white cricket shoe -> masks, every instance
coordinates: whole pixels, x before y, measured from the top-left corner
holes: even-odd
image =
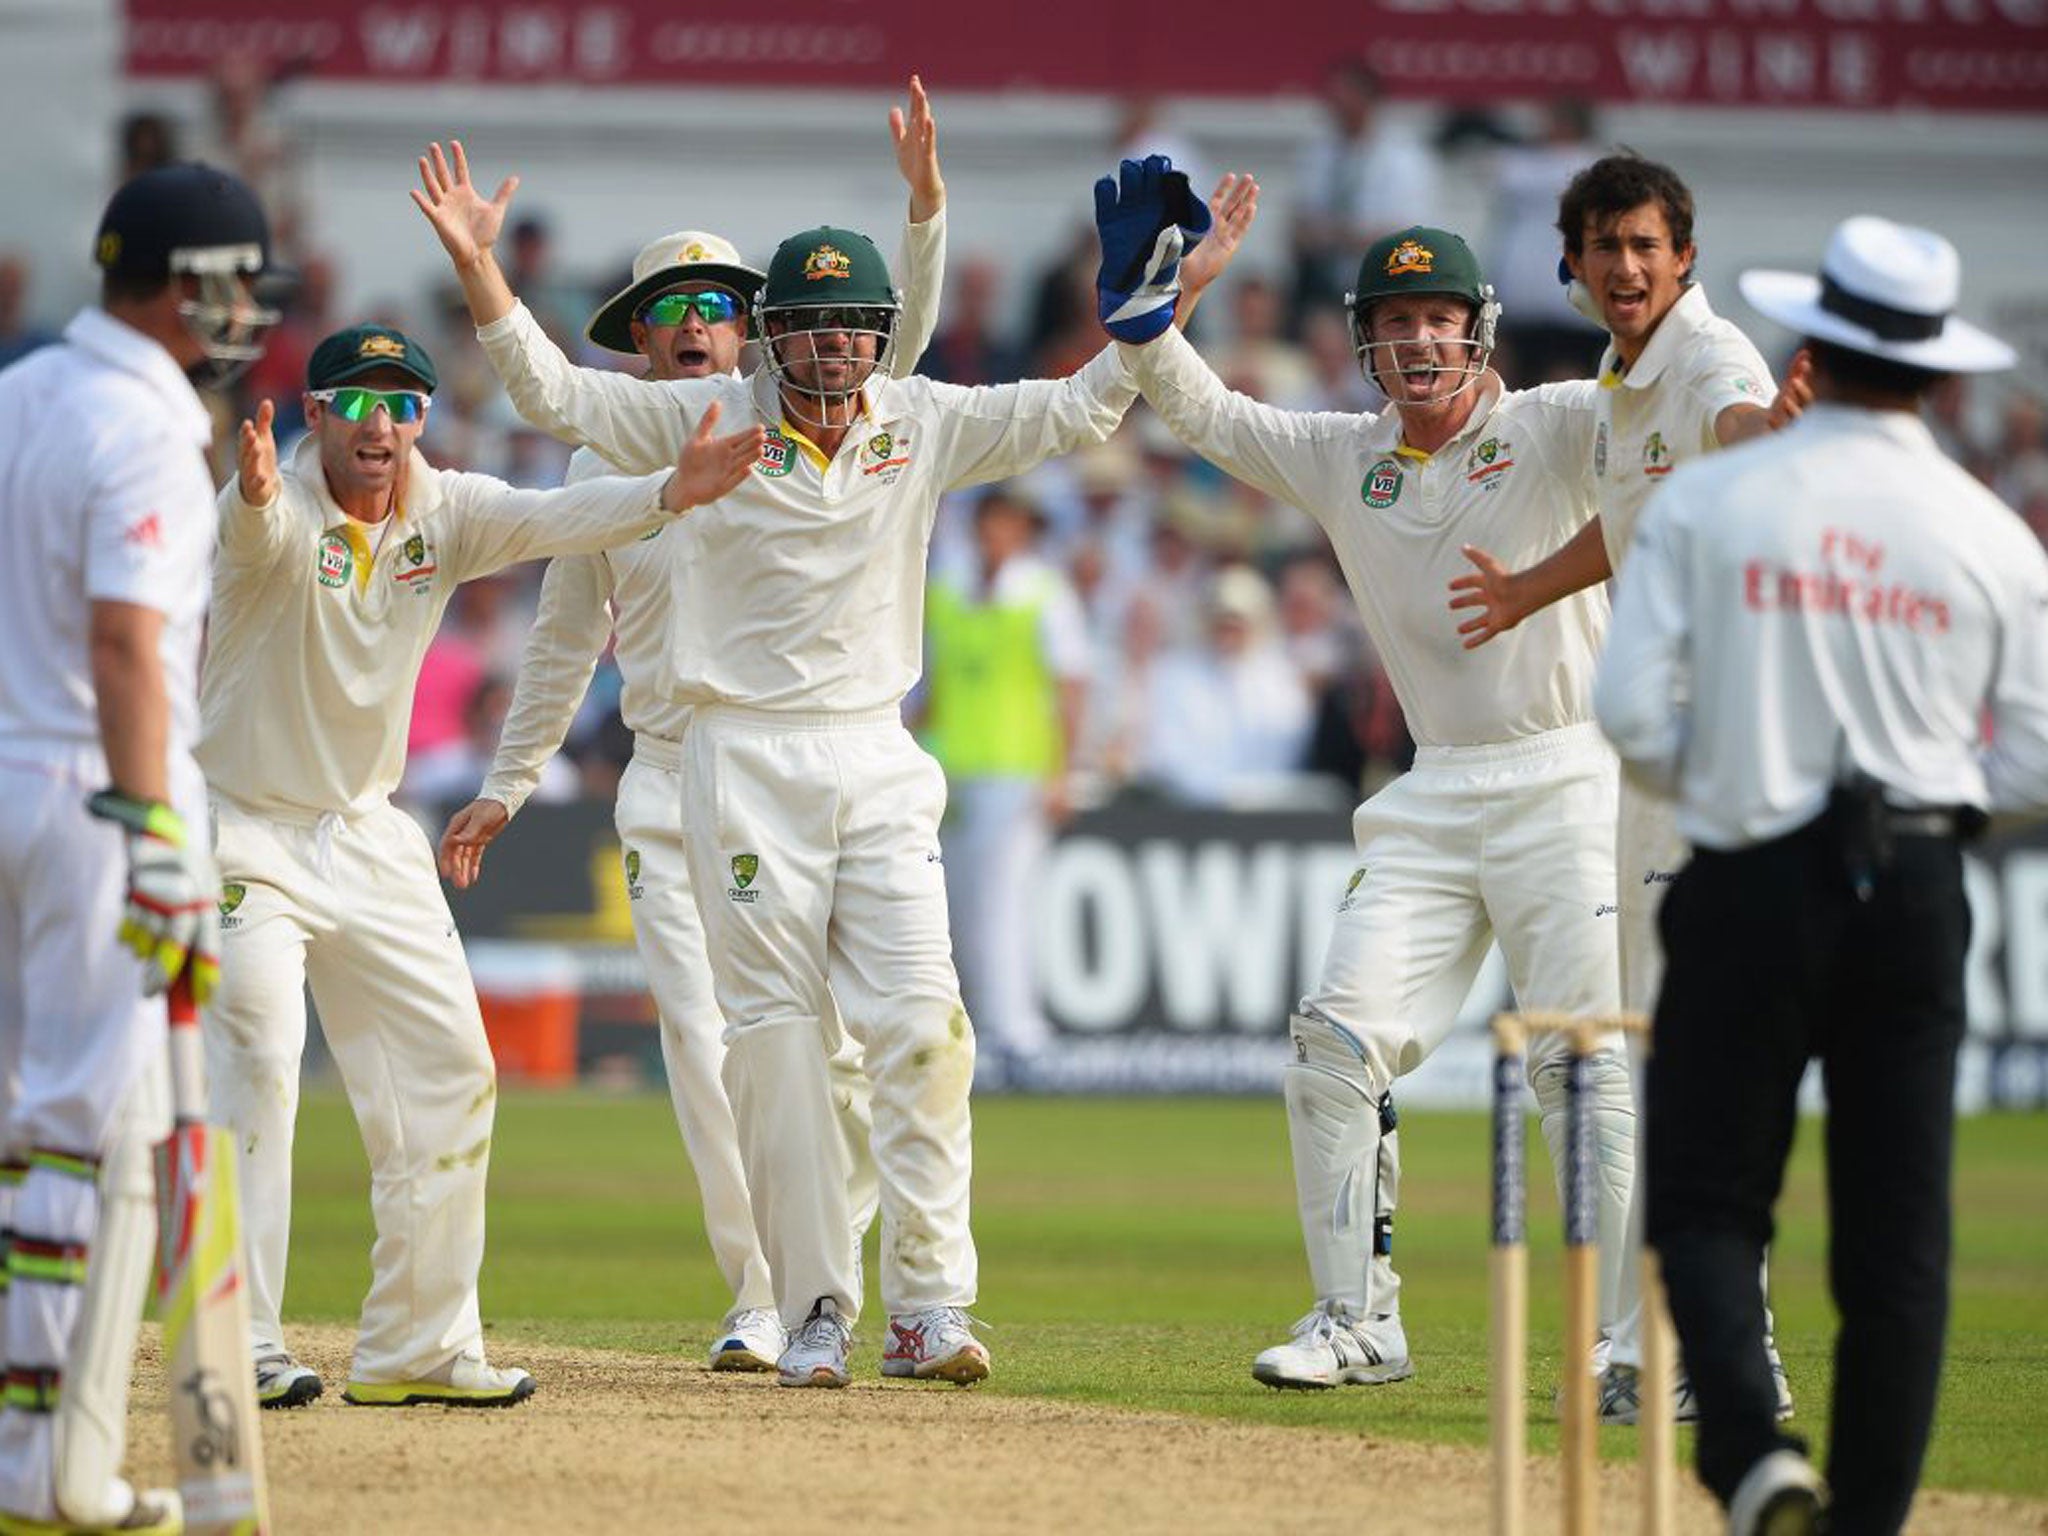
[[[390,1382],[351,1380],[343,1391],[343,1401],[355,1406],[392,1407],[423,1405],[482,1407],[510,1407],[529,1399],[538,1388],[532,1375],[521,1369],[488,1366],[480,1350],[472,1349],[459,1354],[443,1366],[420,1378]]]
[[[892,1316],[881,1369],[883,1376],[946,1380],[957,1385],[969,1385],[986,1379],[990,1371],[990,1353],[972,1332],[973,1319],[961,1308],[946,1306]]]
[[[1786,1448],[1770,1452],[1753,1465],[1737,1487],[1728,1505],[1730,1536],[1813,1536],[1820,1531],[1827,1499],[1825,1483],[1803,1456]]]
[[[259,1355],[254,1363],[257,1400],[260,1407],[266,1409],[286,1409],[306,1405],[322,1395],[325,1387],[315,1372],[299,1363],[287,1352],[280,1350]]]
[[[774,1370],[789,1340],[775,1308],[747,1308],[736,1314],[710,1352],[709,1367],[715,1371],[763,1372]]]
[[[1259,1353],[1251,1369],[1258,1381],[1279,1388],[1325,1388],[1350,1384],[1384,1384],[1407,1379],[1414,1373],[1399,1315],[1357,1318],[1339,1303],[1321,1304],[1294,1324],[1290,1341]]]
[[[1637,1425],[1640,1414],[1640,1381],[1637,1367],[1613,1362],[1600,1375],[1598,1393],[1599,1419],[1603,1424]],[[1776,1397],[1774,1418],[1781,1423],[1793,1416],[1794,1404],[1786,1372],[1774,1345],[1768,1351]],[[1674,1384],[1673,1422],[1678,1423],[1697,1423],[1699,1416],[1698,1404],[1688,1375],[1681,1371]]]
[[[847,1358],[853,1333],[833,1300],[821,1296],[781,1353],[777,1365],[778,1384],[787,1387],[843,1388],[851,1381]]]

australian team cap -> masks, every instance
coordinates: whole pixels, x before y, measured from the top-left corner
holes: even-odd
[[[332,388],[383,368],[395,368],[413,377],[430,395],[438,386],[436,367],[423,347],[395,328],[362,324],[330,335],[317,345],[308,362],[307,387],[312,390]]]
[[[1960,298],[1960,261],[1954,246],[1940,234],[1873,216],[1855,216],[1844,221],[1831,236],[1817,276],[1774,270],[1745,270],[1738,279],[1741,294],[1758,312],[1804,336],[1905,365],[1939,373],[1985,372],[2011,368],[2018,360],[2012,347],[1952,314]]]
[[[1480,305],[1488,298],[1478,261],[1462,238],[1444,229],[1417,225],[1392,233],[1369,246],[1360,264],[1355,290],[1347,300],[1347,308],[1379,299],[1409,294],[1450,294]]]
[[[869,238],[856,232],[832,227],[821,227],[799,233],[782,242],[772,257],[758,309],[804,306],[896,306],[897,299],[886,263]]]
[[[587,326],[586,335],[596,345],[619,353],[635,353],[630,326],[650,300],[669,290],[687,284],[709,283],[728,289],[743,302],[751,305],[766,275],[743,262],[737,249],[726,239],[706,232],[685,230],[665,235],[645,245],[632,262],[632,281],[602,304]]]

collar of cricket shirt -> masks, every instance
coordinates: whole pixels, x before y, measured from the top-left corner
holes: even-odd
[[[1623,368],[1611,341],[1602,359],[1599,381],[1603,388],[1645,389],[1654,384],[1666,367],[1691,344],[1693,337],[1715,316],[1702,285],[1696,280],[1690,283],[1658,323],[1643,351],[1632,365]]]
[[[179,434],[204,447],[212,445],[212,419],[203,401],[173,357],[158,342],[94,306],[81,310],[65,328],[64,339],[83,351],[148,383],[172,410]]]

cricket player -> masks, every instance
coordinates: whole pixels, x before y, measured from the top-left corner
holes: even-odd
[[[1283,1080],[1300,1209],[1316,1303],[1285,1342],[1258,1355],[1253,1376],[1277,1388],[1389,1383],[1413,1374],[1392,1259],[1399,1172],[1395,1081],[1424,1062],[1448,1032],[1490,942],[1498,939],[1521,1007],[1609,1013],[1618,1005],[1613,846],[1617,767],[1591,718],[1590,687],[1608,608],[1601,593],[1584,591],[1555,606],[1476,671],[1441,621],[1434,579],[1454,571],[1461,545],[1480,541],[1532,562],[1567,542],[1595,513],[1588,463],[1595,420],[1590,382],[1509,393],[1489,367],[1500,310],[1467,244],[1452,232],[1416,225],[1380,239],[1365,252],[1346,309],[1361,370],[1393,406],[1380,416],[1282,411],[1229,391],[1178,333],[1121,348],[1151,405],[1188,447],[1269,496],[1303,509],[1324,527],[1419,748],[1414,768],[1357,809],[1353,823],[1360,864],[1341,899],[1321,973],[1289,1023],[1295,1056]],[[1611,1036],[1593,1057],[1601,1244],[1621,1244],[1633,1178],[1634,1112],[1625,1057]],[[1567,1043],[1553,1035],[1532,1046],[1527,1069],[1559,1180],[1563,1179]],[[1602,1319],[1611,1320],[1619,1298],[1602,1283]]]
[[[1922,420],[1922,400],[1947,374],[2011,368],[2013,349],[1957,318],[1961,261],[1940,235],[1869,216],[1847,219],[1832,236],[1818,273],[1746,272],[1740,288],[1754,307],[1807,339],[1816,405],[1784,434],[1676,472],[1645,509],[1622,582],[1595,703],[1630,772],[1677,796],[1679,828],[1695,850],[1664,905],[1670,979],[1658,1003],[1649,1069],[1647,1217],[1698,1402],[1699,1476],[1728,1508],[1731,1536],[1897,1533],[1906,1520],[1934,1418],[1948,1300],[1956,1056],[1965,1029],[1964,966],[1970,930],[1961,845],[1992,811],[2048,806],[2048,559],[2028,525],[1941,452]],[[1777,1395],[1755,1275],[1771,1231],[1805,1070],[1817,1057],[1825,1084],[1830,1288],[1840,1319],[1825,1488],[1796,1437],[1774,1423]]]
[[[970,1328],[977,1266],[968,1220],[973,1035],[951,960],[938,836],[944,777],[901,724],[901,701],[919,675],[926,555],[941,493],[1009,475],[1113,433],[1136,389],[1111,348],[1069,378],[971,390],[883,369],[901,309],[878,251],[858,232],[820,226],[779,245],[757,303],[764,360],[749,377],[654,382],[573,367],[510,293],[483,243],[467,251],[459,231],[488,226],[487,205],[460,169],[451,176],[436,146],[419,197],[457,267],[489,358],[525,418],[630,470],[665,455],[713,405],[767,430],[768,448],[746,483],[706,513],[677,569],[670,686],[692,713],[683,753],[685,841],[728,1041],[724,1068],[754,1213],[790,1339],[777,1372],[785,1386],[844,1386],[858,1278],[847,1207],[847,1160],[831,1104],[832,998],[862,1046],[873,1089],[873,1145],[882,1192],[881,1297],[891,1319],[882,1367],[886,1375],[971,1383],[988,1375],[989,1353]]]
[[[207,775],[222,882],[223,986],[204,1018],[215,1109],[244,1149],[252,1330],[260,1399],[271,1407],[304,1404],[323,1390],[315,1373],[291,1359],[280,1324],[289,1231],[292,1143],[309,983],[369,1155],[376,1240],[346,1401],[366,1405],[518,1403],[535,1389],[529,1374],[485,1363],[477,1296],[496,1079],[475,993],[424,835],[388,798],[401,780],[413,692],[422,659],[457,584],[531,557],[596,550],[659,532],[688,508],[714,500],[746,474],[760,437],[750,429],[713,440],[709,422],[679,446],[673,472],[522,492],[487,476],[435,471],[416,450],[438,375],[423,347],[396,329],[359,325],[323,339],[308,361],[307,436],[280,470],[266,401],[241,431],[239,475],[223,489],[199,760]]]
[[[707,1236],[734,1301],[709,1354],[714,1370],[773,1370],[787,1342],[750,1208],[731,1108],[721,1081],[723,1030],[683,847],[680,753],[689,710],[669,699],[663,677],[676,561],[688,544],[687,523],[644,542],[550,562],[499,745],[481,794],[452,819],[440,845],[442,870],[463,887],[477,878],[484,850],[530,795],[544,764],[559,749],[607,639],[613,640],[622,682],[621,712],[636,744],[620,784],[616,813],[635,937],[658,1010],[662,1054],[681,1131],[699,1185]],[[586,332],[597,345],[643,355],[651,380],[734,376],[764,273],[743,264],[736,249],[718,236],[686,231],[651,242],[636,259],[634,281],[600,308]],[[929,99],[913,76],[908,111],[891,111],[892,138],[912,195],[899,270],[907,276],[898,356],[913,365],[934,327],[944,265],[944,190]],[[857,1047],[848,1036],[831,1057],[832,1097],[854,1178],[848,1195],[856,1243],[872,1222],[878,1201],[870,1142],[870,1090]],[[569,463],[569,484],[618,471],[593,449],[580,446]]]
[[[191,377],[224,383],[262,352],[261,332],[278,317],[254,306],[248,285],[268,258],[268,225],[253,193],[237,178],[201,164],[173,164],[141,174],[113,195],[98,229],[101,304],[78,313],[56,344],[0,372],[0,528],[10,552],[0,582],[0,1012],[0,1346],[6,1361],[0,1408],[0,1532],[177,1532],[184,1526],[176,1492],[134,1490],[121,1478],[129,1381],[156,1233],[151,1150],[171,1126],[164,990],[175,983],[202,998],[218,979],[217,883],[204,834],[205,789],[192,750],[198,733],[197,678],[214,533],[206,455],[213,433]]]
[[[1611,336],[1600,366],[1592,465],[1599,493],[1599,518],[1544,561],[1520,571],[1476,540],[1464,554],[1477,569],[1450,582],[1452,610],[1478,609],[1457,627],[1467,647],[1478,647],[1552,603],[1622,572],[1636,520],[1652,493],[1681,462],[1769,432],[1795,417],[1811,392],[1801,363],[1778,391],[1762,358],[1743,332],[1712,312],[1703,288],[1692,279],[1694,206],[1690,190],[1671,168],[1626,152],[1601,159],[1574,177],[1561,198],[1558,223],[1578,302],[1598,313]],[[1623,782],[1617,838],[1622,1007],[1653,1012],[1663,978],[1656,916],[1664,893],[1689,855],[1668,799],[1635,783]],[[1603,1290],[1617,1283],[1624,1301],[1603,1371],[1600,1401],[1603,1421],[1636,1421],[1641,1322],[1636,1255],[1641,1243],[1641,1213],[1636,1211],[1627,1245],[1602,1253]],[[1680,1382],[1677,1414],[1682,1421],[1695,1416],[1689,1390]],[[1791,1395],[1779,1366],[1782,1411],[1791,1413]]]

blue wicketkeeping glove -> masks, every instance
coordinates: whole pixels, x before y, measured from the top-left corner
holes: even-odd
[[[1114,338],[1139,345],[1159,336],[1172,322],[1179,291],[1178,268],[1181,257],[1196,246],[1211,227],[1211,215],[1205,203],[1194,194],[1184,173],[1174,170],[1168,157],[1155,155],[1141,161],[1122,160],[1118,178],[1103,177],[1095,184],[1096,218],[1103,256],[1097,279],[1099,319]]]

